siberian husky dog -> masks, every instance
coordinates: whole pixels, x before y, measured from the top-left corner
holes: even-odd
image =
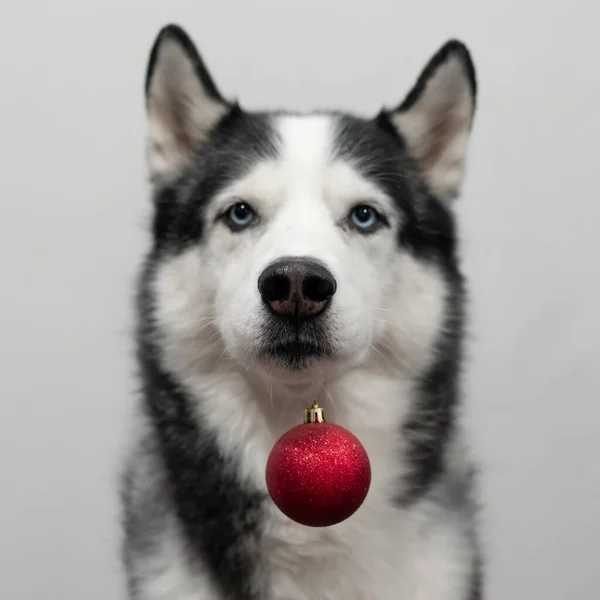
[[[190,38],[176,25],[162,29],[151,52],[145,87],[148,122],[148,160],[153,192],[152,243],[139,279],[137,353],[141,390],[136,432],[123,481],[124,555],[130,598],[140,600],[476,600],[483,596],[471,463],[459,422],[461,364],[465,293],[458,253],[452,205],[460,190],[475,106],[476,74],[467,48],[457,40],[446,43],[432,58],[403,102],[368,119],[340,112],[250,112],[221,95]],[[314,399],[327,410],[328,420],[349,429],[363,442],[372,463],[372,484],[365,502],[351,518],[333,527],[313,528],[292,522],[277,509],[266,491],[265,468],[270,449],[281,434],[302,421],[303,411]]]

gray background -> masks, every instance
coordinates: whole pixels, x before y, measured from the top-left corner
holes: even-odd
[[[134,384],[130,356],[131,296],[135,267],[145,242],[148,207],[143,153],[144,123],[142,84],[148,49],[159,27],[174,19],[192,32],[222,90],[249,107],[344,107],[369,114],[400,101],[425,61],[448,36],[461,36],[471,47],[478,67],[481,92],[464,197],[457,206],[464,236],[464,253],[473,295],[467,417],[472,427],[472,441],[482,463],[490,600],[596,598],[600,587],[599,321],[600,293],[600,203],[598,191],[600,120],[598,6],[590,1],[538,0],[400,2],[396,0],[283,0],[137,2],[56,0],[49,2],[3,3],[0,9],[0,361],[2,389],[0,404],[0,597],[7,600],[109,600],[121,597],[116,493],[119,458],[126,443]]]

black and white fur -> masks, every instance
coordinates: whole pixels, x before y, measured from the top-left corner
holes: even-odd
[[[171,25],[160,32],[152,51],[145,85],[149,125],[148,158],[154,193],[153,241],[139,281],[137,353],[142,386],[138,430],[124,479],[124,556],[132,600],[477,600],[482,595],[471,465],[458,422],[465,289],[459,266],[452,203],[460,190],[476,97],[475,70],[465,45],[451,40],[436,53],[403,103],[370,119],[339,113],[248,112],[222,97],[188,36],[179,28]],[[364,444],[372,462],[372,485],[364,505],[347,521],[329,528],[309,528],[290,521],[277,510],[265,491],[265,463],[277,437],[302,420],[303,409],[315,398],[327,409],[328,419],[350,429]],[[280,323],[265,306],[256,284],[261,272],[281,257],[309,257],[329,269],[338,286],[327,310],[309,325]],[[253,213],[249,226],[233,227],[231,209],[241,202]],[[356,225],[354,207],[367,207],[377,222],[367,231]]]

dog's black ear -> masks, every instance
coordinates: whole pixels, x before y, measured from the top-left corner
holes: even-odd
[[[161,30],[152,48],[146,76],[146,103],[148,119],[148,159],[151,176],[155,181],[164,182],[176,177],[189,164],[200,144],[230,108],[230,104],[224,100],[215,85],[192,41],[182,29],[175,25],[169,25]]]
[[[476,79],[474,66],[468,50],[461,42],[453,40],[446,43],[433,57],[424,69],[413,88],[403,102],[395,109],[385,113],[406,143],[409,151],[418,164],[425,179],[431,190],[442,199],[450,200],[459,194],[464,174],[468,142],[476,105]]]

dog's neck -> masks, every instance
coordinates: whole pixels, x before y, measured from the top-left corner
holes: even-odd
[[[210,370],[193,368],[190,362],[164,363],[156,371],[166,370],[170,389],[156,390],[163,399],[159,411],[172,411],[168,396],[172,392],[177,395],[172,400],[180,405],[178,411],[194,421],[193,427],[214,439],[223,456],[235,457],[241,479],[252,482],[256,486],[264,486],[264,471],[268,456],[276,440],[289,429],[303,422],[304,409],[315,399],[325,409],[327,420],[347,428],[360,439],[372,460],[383,467],[373,474],[372,487],[388,491],[396,486],[408,466],[397,458],[404,453],[403,446],[411,442],[401,433],[415,402],[416,380],[408,375],[389,371],[382,362],[372,359],[338,371],[284,379],[260,372],[246,370],[230,358],[224,358]],[[158,418],[158,422],[173,417],[168,414]],[[155,389],[148,389],[148,395],[156,397]],[[183,423],[184,433],[189,431],[189,424]],[[150,387],[157,387],[149,380]]]

